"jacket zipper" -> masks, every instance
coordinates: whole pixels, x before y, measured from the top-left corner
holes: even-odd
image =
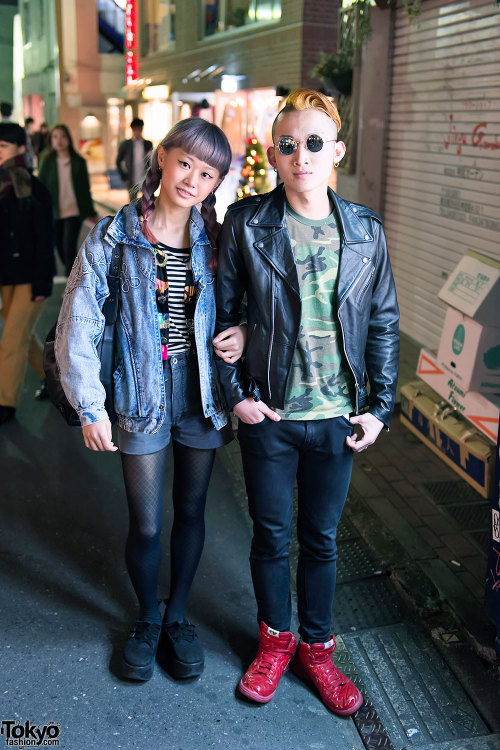
[[[275,323],[274,304],[275,272],[273,268],[271,278],[271,330],[270,343],[268,351],[268,359],[267,378],[268,384],[269,400],[271,400],[271,385],[270,380],[271,358],[274,336]]]
[[[359,410],[359,392],[360,386],[357,381],[356,376],[348,355],[346,346],[344,329],[340,315],[341,309],[349,295],[350,295],[361,279],[366,270],[370,267],[370,263],[366,265],[352,284],[341,303],[338,310],[338,319],[342,332],[343,346],[346,359],[353,376],[355,384],[355,413],[358,414]]]

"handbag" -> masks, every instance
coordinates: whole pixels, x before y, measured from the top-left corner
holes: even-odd
[[[120,274],[122,262],[122,245],[118,242],[113,249],[107,280],[109,294],[104,302],[102,310],[105,320],[105,325],[103,333],[97,345],[97,351],[101,362],[100,379],[106,391],[105,408],[112,423],[116,422],[116,415],[114,410],[113,393],[114,348],[115,328],[118,313],[120,282]],[[49,398],[70,426],[82,426],[76,411],[69,402],[64,391],[60,378],[60,374],[55,355],[55,341],[57,325],[57,320],[46,337],[43,353],[43,366],[45,373]]]

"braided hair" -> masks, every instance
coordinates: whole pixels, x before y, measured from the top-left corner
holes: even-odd
[[[154,194],[161,182],[161,172],[158,162],[158,148],[162,147],[167,151],[173,148],[181,148],[187,153],[192,155],[211,166],[218,171],[220,180],[224,178],[229,170],[232,156],[230,146],[227,138],[223,131],[216,125],[198,117],[191,117],[180,121],[174,125],[152,154],[150,165],[142,185],[142,210],[143,216],[146,221],[154,209]],[[213,250],[212,264],[216,266],[217,260],[216,242],[220,227],[216,219],[215,204],[215,190],[202,203],[201,212],[207,235]]]

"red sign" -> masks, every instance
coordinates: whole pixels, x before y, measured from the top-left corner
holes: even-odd
[[[135,48],[136,36],[136,17],[137,9],[135,0],[127,0],[125,11],[125,35],[126,57],[126,85],[130,85],[136,81],[138,77],[138,66]]]

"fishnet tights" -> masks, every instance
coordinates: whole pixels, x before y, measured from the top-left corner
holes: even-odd
[[[130,523],[125,552],[127,568],[140,605],[140,619],[155,623],[161,622],[157,598],[158,579],[161,559],[162,500],[167,448],[152,454],[142,455],[121,454],[123,472],[129,511]],[[216,451],[192,448],[173,441],[174,465],[173,496],[174,519],[171,536],[171,571],[170,596],[167,605],[166,622],[183,621],[186,602],[203,549],[205,534],[204,513],[207,491]]]

